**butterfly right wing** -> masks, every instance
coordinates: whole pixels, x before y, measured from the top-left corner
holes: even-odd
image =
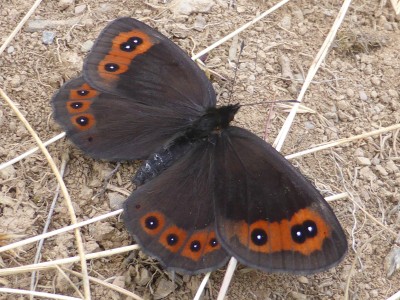
[[[158,106],[151,106],[140,104],[131,99],[102,92],[91,87],[82,76],[68,82],[54,95],[52,102],[55,120],[61,125],[66,132],[68,137],[82,150],[89,155],[95,158],[111,160],[121,160],[144,159],[156,151],[192,122],[190,121],[197,117],[189,112],[175,111],[172,107]]]
[[[124,203],[124,220],[125,226],[146,253],[156,257],[169,269],[191,274],[212,271],[226,263],[228,256],[216,237],[213,200],[212,201],[213,179],[210,163],[213,145],[205,141],[200,141],[195,144],[178,160],[160,174],[146,183],[138,187]]]

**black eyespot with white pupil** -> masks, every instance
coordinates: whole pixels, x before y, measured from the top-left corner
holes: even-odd
[[[167,239],[167,242],[169,246],[173,246],[177,244],[178,242],[178,236],[175,234],[169,234],[166,239]]]
[[[190,250],[193,252],[198,252],[201,248],[201,243],[199,241],[195,240],[196,241],[192,241],[190,245]]]
[[[259,228],[255,228],[251,233],[251,240],[255,245],[260,246],[264,245],[267,243],[268,239],[267,232],[266,234],[265,230]]]
[[[105,64],[105,70],[109,72],[114,72],[118,71],[120,67],[119,66],[118,64],[114,63],[109,63]]]
[[[316,236],[318,232],[317,226],[314,222],[310,220],[306,220],[300,225],[296,225],[292,227],[291,232],[292,237],[293,241],[300,244],[305,242],[307,238],[312,238]]]
[[[146,228],[150,229],[151,230],[157,229],[159,225],[159,223],[158,219],[154,216],[150,216],[145,219],[145,224]]]
[[[79,90],[78,89],[77,94],[81,96],[85,96],[89,94],[89,91],[87,90]]]
[[[137,46],[143,43],[143,40],[139,37],[131,37],[125,42],[124,42],[120,45],[120,49],[125,52],[131,52],[135,50]]]
[[[218,241],[214,238],[212,238],[209,242],[210,246],[214,248],[214,247],[218,246]]]
[[[81,116],[76,118],[76,123],[80,125],[81,126],[85,126],[89,124],[89,120],[88,118],[84,116]]]
[[[83,103],[81,102],[74,102],[70,104],[70,107],[73,109],[79,109],[83,107]]]

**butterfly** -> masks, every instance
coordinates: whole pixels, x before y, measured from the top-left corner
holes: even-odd
[[[183,50],[158,31],[135,19],[125,17],[114,20],[106,26],[97,39],[83,66],[83,75],[64,84],[52,99],[54,118],[65,130],[69,139],[89,156],[112,161],[129,160],[144,160],[133,180],[137,187],[124,203],[123,217],[126,228],[147,254],[156,257],[167,269],[190,274],[212,271],[224,265],[229,257],[233,256],[242,264],[269,272],[282,272],[300,274],[309,274],[325,270],[338,264],[347,253],[347,240],[342,228],[331,208],[313,185],[278,152],[261,138],[247,130],[230,124],[240,108],[239,104],[216,107],[215,91],[204,73]]]

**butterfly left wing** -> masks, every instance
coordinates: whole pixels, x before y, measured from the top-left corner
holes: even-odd
[[[210,176],[210,154],[212,145],[205,141],[201,141],[193,145],[192,149],[159,175],[143,185],[138,187],[124,203],[124,222],[126,227],[145,252],[159,259],[168,269],[191,274],[212,271],[226,263],[228,256],[216,237],[212,196],[212,180]]]
[[[136,19],[125,17],[110,22],[100,34],[85,61],[83,75],[90,85],[98,90],[127,98],[133,102],[156,106],[168,107],[179,114],[199,116],[203,114],[207,108],[215,106],[216,100],[214,89],[204,73],[183,50],[161,33]]]
[[[325,270],[337,264],[344,256],[347,250],[346,237],[331,208],[311,183],[307,180],[279,153],[270,145],[247,130],[235,127],[230,127],[222,131],[215,148],[213,165],[216,176],[216,182],[214,199],[215,203],[216,225],[217,236],[228,253],[246,265],[270,272],[282,272],[308,274]]]
[[[82,77],[78,77],[64,84],[57,93],[53,96],[52,103],[55,119],[63,128],[67,132],[67,136],[82,150],[89,155],[95,158],[114,160],[143,159],[155,152],[190,124],[195,115],[180,113],[165,107],[142,105],[130,99],[96,90]]]

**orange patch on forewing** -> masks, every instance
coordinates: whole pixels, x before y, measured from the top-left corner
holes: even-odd
[[[67,102],[67,109],[70,114],[79,114],[85,112],[90,109],[92,102],[91,100],[72,100],[68,101]],[[78,108],[74,108],[74,104],[76,103],[80,103],[82,106]]]
[[[182,247],[187,235],[186,231],[176,226],[172,226],[163,231],[159,239],[159,242],[166,248],[172,252],[175,253]],[[167,241],[167,237],[171,234],[175,234],[178,239],[178,241],[173,245],[169,245]]]
[[[126,72],[129,68],[129,67],[131,60],[124,57],[122,57],[111,55],[107,55],[99,64],[98,69],[100,76],[108,80],[116,80],[118,79],[118,75]],[[119,69],[113,72],[109,72],[105,70],[105,65],[109,63],[113,63],[118,64]]]
[[[89,129],[94,126],[96,122],[94,116],[91,114],[83,114],[81,115],[75,115],[70,119],[73,124],[81,131],[85,131]],[[82,125],[77,122],[77,119],[81,117],[84,117],[88,119],[88,121],[86,125]]]
[[[249,225],[244,221],[237,222],[233,224],[233,231],[242,245],[254,251],[268,254],[283,251],[292,251],[299,252],[304,255],[308,255],[317,250],[321,250],[324,240],[330,237],[330,230],[329,226],[318,213],[310,209],[301,209],[293,215],[290,220],[283,220],[271,223],[264,220],[258,220]],[[296,225],[301,225],[308,220],[315,222],[317,229],[317,235],[311,238],[307,238],[304,243],[297,243],[292,239],[291,228]],[[263,229],[267,234],[267,242],[262,245],[257,245],[251,241],[251,232],[255,229]]]
[[[70,95],[69,99],[74,100],[88,99],[96,97],[99,93],[98,91],[92,88],[86,83],[83,84],[83,85],[75,89],[71,89],[70,91]],[[83,95],[79,94],[79,91],[87,91],[89,92],[85,95]]]
[[[297,222],[296,224],[293,217],[290,222],[292,226],[303,222],[309,220],[315,222],[317,229],[317,235],[312,238],[307,238],[305,242],[301,244],[293,242],[292,244],[294,249],[292,250],[300,252],[305,255],[308,255],[317,250],[321,250],[323,245],[324,240],[330,237],[331,232],[329,226],[322,218],[319,214],[314,211],[310,209],[301,209],[295,214]]]
[[[164,228],[165,224],[165,218],[163,214],[159,212],[155,211],[154,212],[150,212],[146,214],[140,218],[140,225],[143,230],[148,234],[153,236],[159,234],[162,229]],[[147,227],[146,226],[146,219],[150,217],[154,217],[157,219],[158,223],[158,224],[157,228],[151,229]]]
[[[100,76],[107,81],[114,81],[118,79],[118,75],[126,72],[128,69],[131,62],[136,56],[144,53],[150,49],[154,45],[154,41],[148,35],[141,31],[137,30],[133,30],[128,32],[122,32],[112,40],[112,46],[109,52],[99,63],[98,67],[98,71]],[[136,46],[135,50],[128,52],[124,51],[120,49],[120,45],[128,41],[132,37],[137,37],[142,39],[142,43]],[[119,69],[114,72],[109,72],[105,70],[105,65],[109,63],[113,63],[118,64]]]

